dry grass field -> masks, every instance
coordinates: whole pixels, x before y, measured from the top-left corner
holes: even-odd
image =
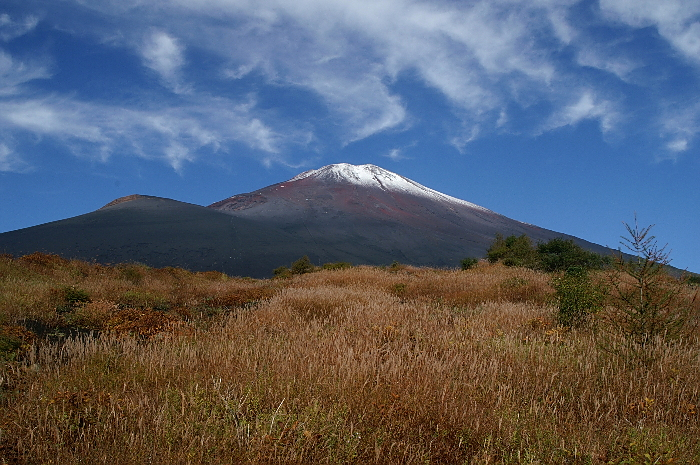
[[[597,322],[577,331],[556,327],[550,274],[486,263],[466,271],[422,269],[400,266],[385,268],[357,267],[269,280],[236,279],[217,273],[191,273],[177,268],[153,269],[137,264],[108,267],[37,254],[20,258],[0,256],[0,463],[53,464],[355,463],[544,464],[700,464],[700,340],[693,330],[677,343],[655,343],[651,362],[643,364],[602,347]]]

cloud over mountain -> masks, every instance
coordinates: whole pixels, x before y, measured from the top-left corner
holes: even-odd
[[[700,7],[689,1],[652,2],[602,1],[598,4],[568,0],[509,1],[325,0],[197,1],[167,0],[155,3],[141,0],[64,1],[59,5],[39,0],[24,1],[22,13],[13,0],[7,13],[0,12],[0,36],[6,43],[36,32],[41,25],[81,40],[92,40],[118,53],[136,55],[153,76],[135,76],[129,85],[140,89],[139,104],[133,99],[110,100],[109,104],[81,94],[81,90],[47,91],[36,80],[56,79],[64,65],[57,57],[51,74],[12,48],[0,48],[0,92],[12,96],[1,103],[16,116],[2,119],[0,130],[28,132],[54,138],[80,154],[96,143],[102,153],[113,153],[116,140],[127,131],[134,133],[135,154],[157,153],[175,169],[210,153],[234,151],[227,141],[242,143],[262,160],[295,163],[285,146],[313,152],[311,142],[330,132],[340,146],[388,131],[402,131],[421,123],[421,114],[411,109],[411,87],[427,87],[443,98],[452,119],[445,122],[445,141],[453,140],[457,146],[495,132],[536,134],[587,120],[596,121],[602,131],[628,132],[627,124],[646,124],[657,135],[659,147],[673,157],[691,148],[698,132],[698,107],[663,77],[669,66],[685,68],[697,85],[700,65]],[[650,26],[668,46],[686,59],[682,63],[666,54],[658,72],[650,71],[658,65],[653,55],[639,55],[635,45]],[[288,107],[304,97],[314,109],[312,117],[288,117]],[[290,101],[277,100],[282,108],[260,107],[260,95],[288,92]],[[20,110],[44,120],[31,125],[17,116]],[[49,124],[50,115],[67,112],[67,120]],[[123,114],[137,117],[133,124],[123,124]],[[154,89],[147,80],[154,80],[167,89]],[[677,131],[664,121],[682,121]],[[193,130],[182,131],[183,122]],[[27,147],[15,147],[19,154]]]

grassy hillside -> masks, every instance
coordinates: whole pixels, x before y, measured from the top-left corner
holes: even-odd
[[[109,267],[38,254],[17,258],[0,256],[0,463],[480,463],[664,464],[700,463],[700,340],[691,329],[681,342],[654,345],[654,357],[644,365],[601,345],[603,315],[579,331],[556,327],[550,274],[485,263],[463,272],[393,266],[388,268],[359,267],[324,271],[271,280],[233,279],[217,272],[193,273],[174,268],[154,269],[135,264]]]

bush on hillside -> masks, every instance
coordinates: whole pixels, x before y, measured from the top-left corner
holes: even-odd
[[[278,278],[285,278],[290,277],[293,275],[299,275],[313,272],[317,271],[317,267],[312,264],[308,256],[305,255],[299,259],[293,262],[289,268],[282,266],[275,269],[273,271],[274,276]]]
[[[326,263],[322,265],[322,269],[325,270],[339,270],[352,268],[352,264],[348,262],[332,262],[330,263]]]
[[[538,244],[536,251],[538,256],[539,268],[545,272],[565,271],[573,267],[588,269],[599,269],[610,263],[611,260],[596,253],[588,251],[576,244],[570,239],[555,238],[545,243]]]
[[[68,313],[85,304],[91,302],[91,299],[87,292],[74,286],[65,286],[60,289],[53,292],[58,295],[59,302],[56,306],[56,311],[59,313]]]
[[[292,274],[304,274],[313,272],[315,269],[314,265],[311,262],[308,256],[305,255],[296,261],[292,263],[291,267],[290,267]]]
[[[493,263],[500,261],[507,266],[514,266],[532,268],[537,268],[538,259],[536,250],[533,246],[531,239],[526,235],[517,236],[513,235],[503,238],[502,234],[497,233],[494,241],[487,252],[487,259]]]
[[[584,249],[569,239],[556,238],[544,243],[534,245],[529,237],[525,235],[518,236],[512,235],[505,238],[500,234],[496,234],[495,240],[487,251],[487,258],[491,263],[500,262],[507,266],[516,266],[552,272],[565,271],[572,267],[578,267],[588,269],[601,269],[610,264],[611,260],[598,254]]]
[[[560,325],[567,327],[579,327],[584,325],[591,315],[602,309],[606,295],[605,289],[599,284],[593,282],[587,269],[583,267],[571,267],[562,275],[555,277],[552,281],[552,286],[555,290],[555,297],[558,309],[557,314],[557,320]]]
[[[465,271],[474,267],[478,264],[479,260],[477,258],[471,257],[467,257],[469,258],[465,258],[460,261],[461,268],[464,272]]]

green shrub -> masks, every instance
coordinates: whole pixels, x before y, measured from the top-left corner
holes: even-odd
[[[140,309],[151,308],[158,311],[166,311],[170,309],[171,304],[165,297],[151,292],[138,290],[130,290],[125,292],[117,299],[117,303],[120,308],[136,308]]]
[[[318,270],[311,262],[308,256],[304,256],[299,259],[293,262],[290,267],[281,266],[273,270],[273,275],[277,278],[287,278],[293,275],[297,275],[309,273],[314,272]]]
[[[292,274],[304,274],[313,272],[316,268],[311,262],[308,256],[306,255],[292,263],[290,269]]]
[[[74,286],[65,286],[57,291],[56,291],[59,295],[59,301],[55,308],[58,313],[67,313],[91,301],[89,294],[85,291]]]
[[[75,306],[90,302],[91,300],[87,292],[81,289],[77,288],[73,286],[68,286],[63,289],[64,302],[68,305]]]
[[[143,278],[143,274],[139,267],[133,265],[129,265],[120,269],[120,277],[125,280],[135,285],[140,284]]]
[[[405,283],[395,283],[392,287],[392,292],[396,295],[400,297],[404,296],[406,293],[407,288],[407,284]]]
[[[592,281],[585,267],[571,267],[563,275],[555,277],[552,281],[552,285],[555,290],[555,297],[558,309],[557,314],[557,320],[560,325],[568,327],[579,327],[586,323],[590,315],[599,311],[603,306],[606,294],[602,286]]]
[[[526,235],[517,236],[511,235],[504,239],[501,234],[496,234],[496,238],[487,252],[487,259],[493,263],[500,261],[507,266],[512,266],[536,268],[538,263],[537,252],[532,243],[531,239]]]
[[[548,272],[565,271],[573,267],[592,269],[599,269],[604,267],[610,260],[605,258],[599,254],[585,250],[570,239],[555,238],[546,243],[542,243],[537,246],[538,264],[539,269]]]
[[[477,258],[469,257],[465,258],[460,261],[461,269],[464,271],[470,269],[474,267],[478,264],[479,260]]]
[[[287,267],[285,266],[281,266],[279,267],[274,269],[273,272],[274,277],[279,278],[288,278],[292,276],[291,270]]]
[[[352,268],[352,264],[348,262],[334,262],[332,263],[326,263],[322,265],[322,269],[327,270],[339,270]]]
[[[555,238],[545,243],[541,243],[534,247],[529,237],[525,235],[518,236],[512,235],[505,238],[500,234],[496,234],[495,240],[487,251],[487,258],[491,263],[500,262],[507,266],[525,267],[550,272],[562,272],[572,267],[582,267],[588,269],[600,269],[610,265],[612,261],[610,257],[604,257],[599,254],[585,250],[570,239]]]
[[[3,334],[0,334],[0,361],[5,360],[14,360],[23,344],[23,341],[19,338]]]

